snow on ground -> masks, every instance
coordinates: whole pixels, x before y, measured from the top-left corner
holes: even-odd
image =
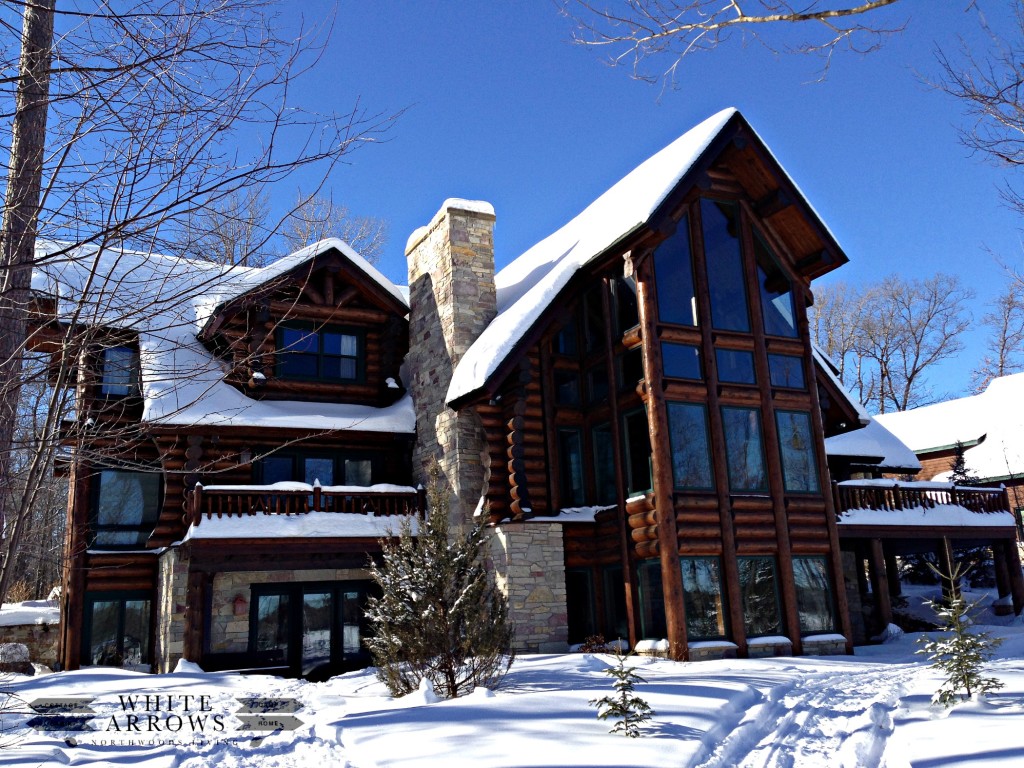
[[[647,681],[637,689],[657,712],[642,738],[634,740],[611,734],[587,701],[610,693],[609,655],[524,655],[515,664],[504,685],[495,692],[480,690],[462,699],[432,703],[423,691],[393,700],[368,670],[317,683],[188,670],[158,677],[104,668],[10,680],[6,686],[28,702],[41,697],[92,697],[94,731],[47,733],[26,728],[29,714],[4,715],[3,733],[18,740],[0,753],[4,766],[72,765],[165,768],[300,766],[402,767],[631,766],[799,768],[803,766],[826,767],[945,768],[951,766],[1020,766],[1024,757],[1024,626],[990,628],[1007,639],[987,671],[1005,682],[1005,688],[983,699],[946,710],[929,704],[940,679],[915,652],[914,634],[882,646],[860,648],[854,657],[729,660],[683,664],[644,658],[633,659]],[[239,729],[239,698],[255,695],[296,698],[303,706],[293,715],[303,722],[296,730],[265,735]],[[142,700],[136,699],[138,733],[130,731],[120,696],[178,694],[172,707],[154,706],[153,723],[163,730],[147,732]],[[187,729],[168,734],[169,713],[188,719],[180,694],[191,694],[190,712],[207,717],[195,738]],[[159,745],[160,738],[181,742]]]

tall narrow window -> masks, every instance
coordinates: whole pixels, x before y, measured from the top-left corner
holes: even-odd
[[[568,637],[570,643],[581,643],[588,637],[597,633],[595,622],[595,602],[590,568],[566,568],[565,572]]]
[[[654,253],[654,260],[659,318],[663,322],[696,327],[698,320],[690,244],[688,218],[684,217],[678,224],[674,233],[657,247]]]
[[[714,485],[710,462],[706,413],[704,405],[672,402],[667,405],[673,466],[674,486],[680,489],[712,489]]]
[[[781,621],[776,581],[776,570],[774,557],[739,557],[738,562],[745,628],[748,637],[754,637],[779,634],[781,630]]]
[[[730,489],[734,492],[763,491],[767,488],[761,432],[760,413],[757,409],[734,407],[721,407],[726,443],[726,452]]]
[[[664,601],[660,562],[656,560],[649,560],[638,565],[637,572],[638,576],[641,624],[641,632],[644,638],[653,639],[661,639],[667,635],[667,625],[664,607]]]
[[[603,633],[606,638],[625,638],[629,636],[628,619],[626,608],[625,582],[623,576],[623,568],[619,565],[611,565],[601,569],[602,578],[604,613]]]
[[[819,492],[819,487],[809,412],[776,411],[776,420],[783,468],[784,486],[786,491],[810,493]]]
[[[584,318],[585,352],[589,354],[604,349],[606,322],[602,297],[603,285],[599,284],[590,288],[586,293],[583,300]]]
[[[158,472],[143,472],[120,470],[102,470],[96,475],[94,498],[93,525],[94,547],[128,548],[144,546],[146,540],[153,530],[159,515],[161,477]]]
[[[612,284],[614,292],[617,331],[619,335],[636,326],[639,322],[637,288],[635,280],[631,277],[619,277]]]
[[[753,238],[764,327],[764,332],[768,335],[791,337],[797,337],[794,307],[790,283],[778,264],[777,259],[759,234],[755,232]]]
[[[615,503],[617,498],[614,452],[614,446],[610,424],[602,424],[592,429],[592,436],[596,489],[596,500],[599,505],[607,505]]]
[[[627,492],[631,495],[648,492],[652,488],[651,461],[651,448],[646,413],[644,409],[638,409],[622,415],[627,479]]]
[[[713,328],[744,332],[750,332],[740,235],[740,215],[738,206],[734,203],[702,199],[701,204],[706,262]]]
[[[718,638],[726,636],[726,627],[720,561],[718,557],[682,557],[680,561],[681,566],[688,639],[693,640]]]
[[[578,429],[558,429],[558,436],[560,480],[560,507],[577,507],[583,505],[585,500],[582,445],[581,434]]]
[[[826,558],[818,556],[793,556],[794,576],[800,625],[802,634],[808,634],[834,631],[835,625],[831,585]]]
[[[87,593],[85,598],[82,664],[87,665],[113,666],[140,669],[150,664],[150,601],[145,592],[111,592]]]
[[[107,347],[103,351],[102,368],[100,388],[101,395],[118,397],[138,394],[139,376],[139,360],[138,353],[130,347],[126,346]]]

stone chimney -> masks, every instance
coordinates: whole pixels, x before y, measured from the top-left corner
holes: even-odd
[[[428,225],[413,232],[406,246],[410,293],[410,351],[406,359],[406,381],[415,403],[417,418],[417,437],[413,455],[413,472],[418,482],[426,483],[427,469],[432,459],[438,460],[451,494],[451,523],[460,525],[473,514],[483,491],[486,478],[484,434],[478,417],[467,410],[459,414],[446,407],[445,398],[453,371],[465,352],[496,315],[493,236],[495,218],[493,207],[487,202],[447,199]]]

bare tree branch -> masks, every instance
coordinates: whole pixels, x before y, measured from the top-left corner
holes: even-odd
[[[778,0],[626,0],[602,2],[591,0],[563,0],[562,11],[576,23],[575,41],[586,46],[611,48],[610,63],[614,65],[631,64],[634,78],[650,81],[663,80],[674,83],[678,67],[685,57],[697,51],[715,49],[728,41],[733,32],[747,33],[774,51],[779,48],[760,32],[787,25],[806,29],[807,35],[800,43],[784,47],[787,52],[820,54],[826,71],[835,49],[842,47],[863,54],[880,48],[886,37],[904,30],[905,22],[894,24],[874,23],[883,7],[895,4],[898,0],[866,0],[862,2],[826,2],[814,0],[799,4]],[[872,23],[861,22],[869,16]]]

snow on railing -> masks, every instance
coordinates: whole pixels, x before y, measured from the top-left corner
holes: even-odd
[[[281,482],[269,485],[196,485],[192,492],[188,509],[188,524],[198,525],[204,517],[240,516],[262,514],[276,514],[291,515],[312,512],[350,513],[384,516],[415,514],[425,512],[425,493],[422,488],[387,484],[367,486],[322,486],[317,482],[311,484],[296,482]]]
[[[950,483],[922,481],[864,480],[851,480],[835,484],[835,496],[838,514],[855,509],[888,510],[929,509],[944,506],[955,506],[977,513],[1009,512],[1009,504],[1004,486],[988,488],[960,486]]]

